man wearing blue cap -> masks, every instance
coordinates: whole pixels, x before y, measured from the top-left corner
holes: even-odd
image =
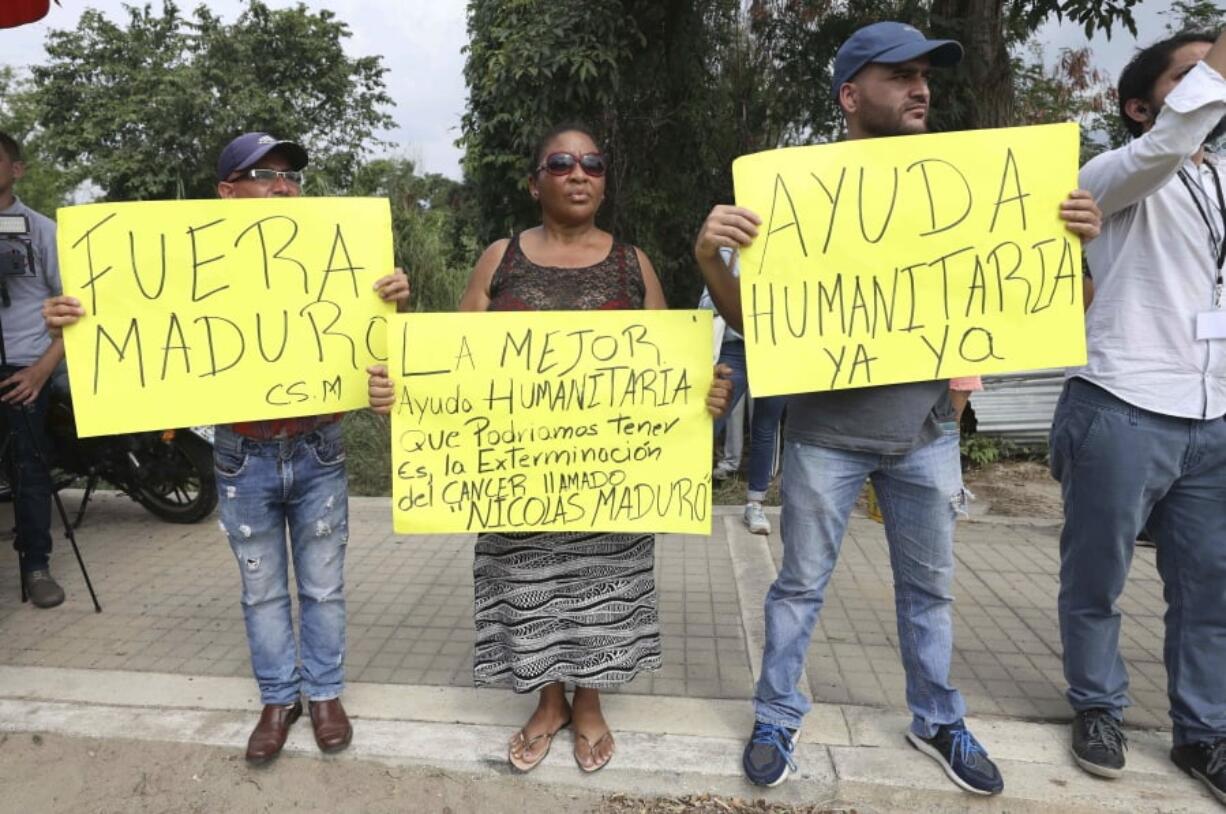
[[[963,722],[966,703],[949,681],[952,640],[953,531],[957,514],[964,509],[958,430],[947,379],[789,396],[782,482],[783,563],[765,601],[766,645],[755,695],[755,726],[743,758],[744,772],[754,784],[780,784],[796,768],[793,755],[799,727],[811,704],[797,686],[804,668],[805,656],[852,508],[866,478],[871,478],[882,506],[894,577],[899,641],[913,723],[906,737],[913,746],[938,761],[952,781],[967,791],[987,795],[1003,791],[1001,774]],[[913,26],[884,21],[859,29],[841,47],[834,62],[832,91],[845,116],[848,140],[926,133],[930,68],[957,65],[964,51],[954,40],[929,40]],[[750,245],[762,220],[754,213],[741,207],[718,206],[707,216],[694,251],[716,306],[734,329],[742,326],[740,294],[735,272],[720,259],[720,248]],[[1087,238],[1098,233],[1095,204],[1083,193],[1073,193],[1060,212],[1073,232]]]
[[[215,466],[221,500],[220,520],[238,563],[242,582],[242,602],[253,671],[260,688],[263,712],[247,743],[246,760],[258,766],[279,756],[291,726],[303,712],[301,696],[306,695],[317,746],[328,753],[348,747],[353,729],[339,698],[343,689],[346,615],[343,585],[344,555],[348,537],[347,475],[339,414],[218,425],[215,430]],[[257,132],[237,136],[222,151],[217,164],[218,195],[223,198],[297,197],[301,194],[308,154],[300,144]],[[45,301],[44,317],[53,331],[85,315],[76,298],[58,297]],[[404,303],[410,295],[407,277],[399,269],[375,282],[375,290],[383,300]],[[299,596],[299,642],[295,641],[288,579],[286,528]]]

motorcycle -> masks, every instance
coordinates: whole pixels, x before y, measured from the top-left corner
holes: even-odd
[[[98,486],[104,483],[118,489],[161,520],[174,523],[195,523],[209,516],[218,502],[212,451],[213,427],[199,427],[82,438],[77,436],[71,401],[66,390],[52,388],[47,416],[47,426],[53,487],[58,490],[84,480],[84,494],[73,527],[79,527],[90,499]],[[0,501],[11,502],[12,496],[5,471],[6,482],[0,484]]]

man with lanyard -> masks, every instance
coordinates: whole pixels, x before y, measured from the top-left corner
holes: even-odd
[[[1203,149],[1223,131],[1226,113],[1226,37],[1184,33],[1138,52],[1119,79],[1120,114],[1134,140],[1086,163],[1080,183],[1097,197],[1105,217],[1102,236],[1086,249],[1094,279],[1094,298],[1087,314],[1088,364],[1070,371],[1051,429],[1051,465],[1064,497],[1059,608],[1067,696],[1075,712],[1071,746],[1080,767],[1098,776],[1117,777],[1124,770],[1126,739],[1119,726],[1128,701],[1128,679],[1119,648],[1121,614],[1116,604],[1125,586],[1136,539],[1144,526],[1153,538],[1167,606],[1164,655],[1173,728],[1172,760],[1226,804],[1226,419],[1226,312],[1223,308],[1222,271],[1226,255],[1226,208],[1217,158]]]
[[[280,754],[291,726],[302,713],[301,695],[306,694],[317,746],[326,753],[342,750],[350,743],[353,729],[339,698],[343,688],[346,614],[343,587],[344,555],[348,537],[347,475],[339,414],[217,425],[215,437],[215,465],[221,499],[220,519],[239,566],[242,582],[242,601],[252,665],[265,708],[248,742],[246,760],[259,766]],[[217,166],[218,196],[224,198],[299,197],[309,156],[300,144],[257,132],[239,135],[222,150]],[[78,320],[85,312],[74,297],[48,299],[43,309],[48,325],[55,329]],[[400,269],[375,281],[375,291],[384,300],[404,304],[409,298],[408,279]],[[299,596],[300,646],[295,641],[288,580],[286,528]]]
[[[11,442],[7,457],[13,489],[16,532],[15,546],[19,554],[21,577],[33,606],[47,609],[62,604],[66,594],[52,577],[49,568],[51,548],[52,483],[45,456],[48,450],[45,428],[48,405],[48,381],[64,355],[62,338],[51,337],[38,312],[43,299],[61,292],[54,222],[21,202],[14,193],[14,186],[25,170],[20,144],[7,133],[0,132],[0,215],[24,224],[24,238],[17,245],[17,258],[10,254],[8,263],[0,262],[0,285],[3,289],[0,318],[3,328],[4,367],[0,369],[0,399]],[[29,269],[24,248],[28,241],[33,267]]]
[[[766,645],[755,695],[755,727],[743,755],[743,768],[751,783],[777,785],[796,769],[793,754],[800,724],[811,705],[797,686],[828,582],[836,563],[851,510],[866,478],[871,478],[881,502],[894,577],[899,641],[912,723],[906,739],[916,748],[936,760],[959,787],[977,794],[997,794],[1004,789],[1000,773],[963,721],[965,702],[948,678],[953,644],[952,616],[953,536],[958,507],[963,501],[958,432],[948,379],[789,396],[781,487],[783,562],[765,601]],[[832,91],[845,116],[849,140],[925,133],[930,99],[928,78],[931,67],[951,67],[960,61],[963,47],[951,40],[928,40],[913,26],[884,21],[857,30],[842,46],[835,57]],[[750,245],[762,218],[742,207],[717,206],[705,220],[694,251],[715,304],[734,329],[743,327],[738,280],[721,259],[720,248]],[[1071,231],[1086,238],[1098,234],[1098,213],[1090,196],[1077,190],[1062,204],[1060,214]]]

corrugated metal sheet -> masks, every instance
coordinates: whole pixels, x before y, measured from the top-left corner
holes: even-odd
[[[977,422],[977,432],[1021,442],[1046,441],[1057,402],[1063,386],[1064,372],[1063,368],[1016,374],[984,377],[984,391],[972,394],[971,403]]]

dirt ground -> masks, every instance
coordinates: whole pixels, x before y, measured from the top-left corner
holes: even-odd
[[[426,769],[390,767],[368,761],[326,760],[285,755],[266,768],[250,769],[235,750],[195,745],[156,743],[119,739],[101,740],[50,735],[19,733],[0,736],[0,810],[18,812],[70,812],[84,814],[129,814],[231,812],[429,812],[441,814],[487,811],[510,812],[587,811],[599,804],[601,797],[552,788],[509,776],[483,777]]]
[[[1027,460],[1007,460],[993,463],[983,467],[971,467],[964,472],[964,482],[977,498],[971,510],[976,515],[988,513],[1006,517],[1028,517],[1058,520],[1062,517],[1059,485],[1051,476],[1045,463]],[[745,485],[743,472],[716,484],[713,494],[714,504],[741,505],[745,499]],[[771,484],[765,505],[779,506],[779,483],[777,477]],[[862,512],[866,511],[863,494],[857,508]]]
[[[973,514],[987,513],[1008,517],[1031,517],[1058,520],[1062,518],[1062,506],[1059,485],[1052,477],[1046,464],[1034,461],[999,461],[981,468],[968,469],[964,474],[964,483],[976,496]]]
[[[647,799],[623,795],[605,796],[576,789],[546,786],[516,775],[479,775],[422,768],[391,767],[369,761],[329,760],[284,755],[267,768],[250,769],[235,750],[204,746],[111,739],[102,740],[45,734],[0,733],[0,812],[96,814],[220,814],[266,812],[332,813],[429,812],[433,814],[587,812],[606,814],[854,814],[855,808],[824,805],[798,807],[707,796]]]

